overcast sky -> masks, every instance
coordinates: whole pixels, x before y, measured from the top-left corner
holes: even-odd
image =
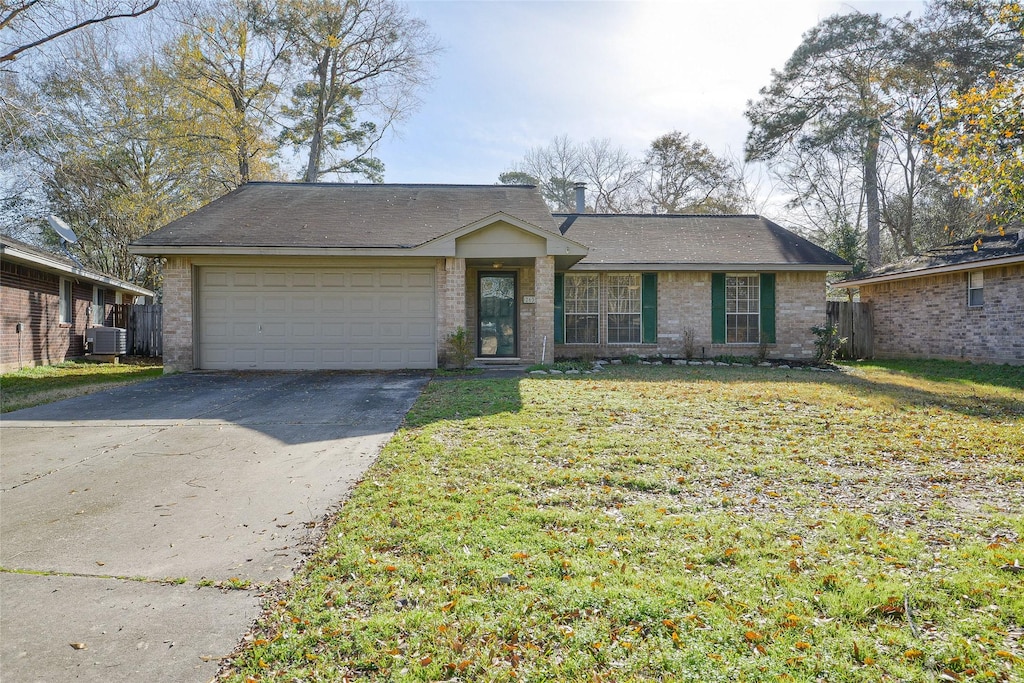
[[[386,166],[385,182],[490,184],[531,147],[543,145],[562,133],[577,141],[604,137],[640,156],[652,139],[676,129],[705,142],[715,153],[741,155],[747,127],[743,114],[746,102],[770,81],[771,68],[781,68],[800,42],[802,34],[823,18],[839,12],[920,13],[923,3],[891,0],[846,3],[811,0],[686,0],[649,2],[433,0],[408,3],[412,14],[424,19],[446,50],[437,61],[435,82],[422,95],[423,104],[378,151]]]

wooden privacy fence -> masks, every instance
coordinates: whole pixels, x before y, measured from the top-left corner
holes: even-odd
[[[155,357],[162,356],[162,304],[123,304],[114,306],[113,317],[113,326],[126,329],[127,355],[133,355]]]
[[[873,357],[873,328],[871,307],[869,303],[842,301],[828,301],[827,306],[827,323],[837,325],[839,336],[848,339],[841,348],[839,353],[840,357],[851,359],[869,358]]]

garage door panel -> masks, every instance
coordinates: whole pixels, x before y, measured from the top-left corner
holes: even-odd
[[[288,275],[285,273],[264,273],[262,280],[262,286],[267,287],[283,287],[287,286],[288,280]]]
[[[199,367],[210,369],[342,369],[433,368],[436,363],[434,304],[434,274],[432,269],[317,269],[309,268],[277,269],[200,267],[198,281],[199,327]]]
[[[252,271],[239,271],[234,274],[233,281],[233,285],[236,287],[256,287],[258,283],[258,277],[256,272]]]
[[[431,341],[434,339],[434,328],[433,324],[425,323],[417,323],[411,322],[407,325],[406,332],[409,339],[416,342]]]

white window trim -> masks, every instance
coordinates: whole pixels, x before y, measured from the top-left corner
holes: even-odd
[[[73,281],[68,278],[61,277],[59,281],[59,292],[58,296],[59,314],[59,324],[73,324],[74,312],[74,288]]]
[[[603,316],[606,329],[608,329],[609,318],[613,315],[627,315],[636,317],[638,337],[637,341],[611,341],[611,332],[608,330],[608,344],[615,346],[636,346],[643,343],[643,307],[642,292],[643,282],[642,273],[636,272],[620,272],[616,273],[607,273],[605,282],[606,298],[606,309]],[[614,312],[609,309],[612,298],[609,292],[612,277],[628,276],[636,278],[639,297],[637,298],[638,308],[636,312]]]
[[[599,273],[566,273],[564,278],[577,277],[597,277],[597,309],[593,314],[587,313],[583,314],[579,313],[567,313],[563,311],[563,317],[565,321],[564,330],[564,334],[568,334],[568,318],[573,315],[578,316],[585,316],[594,315],[597,319],[597,339],[593,342],[582,342],[565,340],[565,344],[585,346],[592,346],[599,345],[601,341],[601,278]],[[565,282],[563,279],[563,310],[567,301],[565,297]]]
[[[105,301],[104,289],[94,284],[92,299],[92,321],[93,325],[103,325],[105,321]]]
[[[726,345],[739,346],[748,346],[760,344],[761,336],[760,288],[760,273],[745,272],[747,273],[726,273],[725,325],[726,339]],[[732,277],[754,278],[757,295],[757,310],[752,313],[748,311],[743,313],[736,312],[730,313],[728,309],[729,305],[728,288],[728,279]],[[735,342],[729,341],[730,317],[740,315],[757,315],[757,341],[749,341]]]
[[[978,270],[967,272],[967,308],[979,309],[984,307],[984,278],[983,271]],[[977,304],[972,304],[972,294],[975,292],[981,292],[981,302]],[[977,278],[978,282],[975,282],[975,277]]]

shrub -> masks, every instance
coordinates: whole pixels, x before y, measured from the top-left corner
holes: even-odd
[[[468,365],[475,355],[473,343],[464,327],[460,326],[454,332],[447,335],[446,340],[448,346],[449,352],[446,357],[450,356],[451,364],[463,371]]]
[[[692,360],[695,356],[695,331],[691,328],[686,328],[683,332],[683,351],[684,357],[688,360]]]
[[[838,329],[835,324],[827,324],[819,326],[814,326],[810,329],[815,336],[816,362],[821,363],[833,363],[841,347],[847,340],[847,338],[839,336]]]

